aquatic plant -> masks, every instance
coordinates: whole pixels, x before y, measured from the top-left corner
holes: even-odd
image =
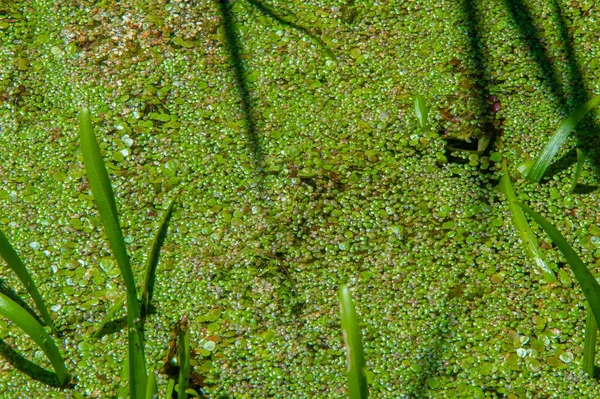
[[[348,387],[349,399],[366,399],[368,396],[368,387],[366,378],[364,357],[357,316],[348,287],[344,285],[339,288],[339,296],[342,331],[343,335],[346,353]]]
[[[528,179],[535,182],[539,182],[542,178],[553,158],[558,151],[560,147],[580,121],[595,107],[600,103],[600,95],[597,95],[587,102],[572,112],[570,116],[563,121],[559,127],[553,134],[527,174]]]
[[[505,161],[503,159],[502,166],[503,174],[500,183],[500,187],[507,199],[513,222],[529,255],[544,277],[547,281],[552,282],[556,281],[555,275],[548,265],[546,261],[541,254],[538,242],[526,219],[522,209],[517,204],[517,198],[511,183]]]
[[[131,399],[145,399],[147,382],[146,365],[144,353],[144,342],[140,306],[137,295],[135,281],[127,252],[125,243],[118,219],[118,213],[112,186],[101,156],[100,149],[94,135],[90,112],[87,108],[80,112],[79,122],[80,124],[79,135],[88,181],[112,250],[126,285],[127,307],[129,379],[130,395]]]
[[[586,336],[584,343],[584,369],[592,378],[594,370],[595,344],[597,329],[597,321],[600,320],[600,286],[596,279],[556,227],[549,222],[542,216],[526,205],[521,203],[516,203],[525,211],[539,224],[565,257],[582,290],[587,302],[586,328],[585,332]]]

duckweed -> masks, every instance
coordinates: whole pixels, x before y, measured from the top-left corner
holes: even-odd
[[[92,109],[119,202],[124,232],[129,239],[133,266],[145,263],[136,246],[153,233],[158,204],[172,198],[172,190],[185,186],[182,205],[163,250],[155,297],[157,308],[146,321],[147,355],[152,371],[161,368],[173,322],[186,313],[191,319],[191,345],[210,384],[206,389],[210,396],[249,397],[344,397],[344,367],[335,292],[341,282],[353,287],[359,301],[373,397],[397,397],[399,393],[467,397],[577,396],[594,395],[596,383],[578,374],[584,312],[576,310],[582,299],[553,247],[546,251],[559,282],[550,285],[529,274],[516,235],[506,229],[510,216],[496,187],[500,161],[516,166],[538,155],[547,136],[577,103],[577,97],[598,92],[597,31],[588,25],[599,11],[590,0],[561,6],[561,19],[547,2],[527,2],[528,15],[505,4],[474,5],[471,15],[455,5],[437,2],[374,4],[370,7],[309,1],[274,6],[272,11],[306,29],[305,33],[264,15],[247,1],[231,2],[251,113],[245,115],[230,57],[223,45],[223,17],[214,2],[137,5],[145,12],[134,12],[130,4],[106,3],[74,9],[67,4],[47,5],[32,13],[11,4],[0,21],[0,61],[0,123],[3,127],[0,195],[1,227],[31,258],[26,260],[65,337],[66,366],[78,374],[72,396],[94,391],[100,397],[116,396],[126,334],[121,330],[102,338],[103,352],[78,350],[86,335],[123,287],[94,214],[78,151],[74,117],[84,98]],[[581,174],[574,194],[566,196],[572,183],[571,169],[551,169],[548,181],[539,186],[513,181],[520,200],[555,207],[547,215],[576,246],[586,264],[594,264],[598,174],[591,164]],[[0,392],[24,387],[36,397],[58,397],[63,393],[23,374],[10,372],[1,374]],[[558,27],[565,19],[586,90],[571,90],[574,79]],[[432,136],[421,133],[411,99],[416,92],[426,96]],[[583,122],[572,138],[593,160],[596,143]],[[298,298],[292,300],[287,279],[268,259],[277,255],[295,280]],[[0,329],[26,357],[36,351],[10,328]],[[486,153],[474,154],[482,133],[493,126],[498,134]],[[256,163],[245,129],[253,123],[262,152]],[[531,338],[514,348],[506,329]],[[52,261],[62,257],[84,261],[75,265]],[[553,72],[538,63],[545,51]],[[263,331],[274,331],[270,341],[262,340]],[[324,42],[331,56],[308,33]],[[143,267],[133,271],[141,279]]]

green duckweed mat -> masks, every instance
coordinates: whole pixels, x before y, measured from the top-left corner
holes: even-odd
[[[176,192],[180,193],[161,252],[152,311],[145,322],[149,370],[155,371],[163,393],[167,377],[160,371],[171,346],[172,330],[182,315],[190,319],[193,370],[204,377],[208,398],[342,398],[347,396],[337,289],[343,282],[350,287],[361,321],[371,398],[594,398],[599,385],[581,371],[585,302],[562,258],[539,229],[532,225],[558,283],[545,283],[522,246],[498,187],[501,159],[507,159],[518,197],[555,223],[593,271],[600,256],[598,138],[598,114],[593,112],[569,139],[541,185],[527,184],[515,168],[536,156],[552,132],[572,109],[599,92],[600,8],[593,0],[407,1],[126,1],[38,1],[0,2],[0,226],[28,266],[63,335],[58,339],[74,381],[68,389],[55,388],[44,354],[4,319],[0,319],[0,397],[113,398],[127,395],[121,372],[127,341],[123,322],[95,341],[90,336],[124,288],[103,233],[86,178],[77,140],[78,109],[89,105],[115,190],[122,225],[138,281],[142,281],[144,260],[160,216]],[[431,132],[419,131],[411,98],[421,93],[430,107]],[[569,194],[577,145],[589,155],[575,193]],[[30,300],[4,263],[0,265],[0,287]]]

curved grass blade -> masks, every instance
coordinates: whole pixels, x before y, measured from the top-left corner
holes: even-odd
[[[44,353],[51,363],[59,380],[60,384],[64,386],[69,379],[69,376],[63,359],[55,342],[36,319],[18,304],[4,294],[0,293],[0,313],[16,325],[34,340]]]
[[[35,302],[37,308],[40,313],[45,324],[49,326],[55,334],[57,331],[43,300],[34,282],[22,261],[2,231],[0,231],[0,254],[5,260],[8,265],[17,275]]]
[[[179,195],[175,195],[171,201],[166,211],[164,212],[155,235],[152,242],[145,267],[145,274],[144,283],[142,287],[141,300],[141,311],[142,315],[147,314],[148,308],[152,299],[154,281],[155,277],[155,272],[158,261],[162,241],[166,234],[168,227],[168,222],[175,204]]]
[[[590,378],[594,378],[595,366],[595,358],[596,346],[597,330],[598,326],[588,302],[586,305],[586,316],[585,335],[583,357],[583,370]]]
[[[190,375],[191,366],[190,365],[190,348],[189,325],[189,320],[184,315],[179,322],[179,331],[178,335],[179,345],[179,360],[180,369],[178,379],[178,399],[188,399],[188,394],[187,392]]]
[[[428,119],[428,108],[425,101],[424,97],[418,93],[413,100],[414,104],[414,108],[415,114],[417,118],[419,126],[422,130],[429,130]]]
[[[89,109],[83,109],[80,114],[80,126],[79,135],[88,181],[113,253],[119,266],[121,274],[125,280],[127,300],[127,311],[130,376],[129,383],[131,399],[145,399],[147,378],[141,323],[140,308],[137,296],[135,282],[121,229],[119,224],[116,203],[111,183],[103,162],[99,146],[94,135]]]
[[[546,145],[530,170],[527,176],[528,179],[535,182],[539,182],[550,164],[552,159],[562,144],[581,119],[591,110],[600,103],[600,95],[597,95],[586,103],[575,110],[568,118],[564,120],[554,134],[551,136],[549,141]]]
[[[549,222],[543,217],[528,206],[521,203],[516,203],[522,208],[541,226],[546,233],[557,246],[566,259],[583,291],[585,297],[590,307],[596,321],[600,320],[600,286],[595,278],[592,274],[558,230]]]
[[[576,150],[577,154],[577,162],[572,184],[570,191],[570,193],[572,193],[576,187],[581,173],[583,168],[583,166],[585,159],[585,154],[581,149],[577,148]]]
[[[341,323],[347,358],[348,391],[350,399],[366,399],[368,396],[368,388],[366,379],[364,357],[357,317],[349,290],[344,284],[339,290],[339,296],[341,315]]]
[[[503,175],[500,182],[500,187],[507,199],[515,228],[517,229],[528,253],[543,274],[545,280],[551,282],[555,282],[556,278],[553,272],[543,258],[540,253],[538,242],[526,219],[522,209],[517,204],[518,200],[513,189],[507,169],[505,160],[502,165]]]

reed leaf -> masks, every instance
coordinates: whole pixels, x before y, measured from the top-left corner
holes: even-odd
[[[117,261],[126,286],[127,304],[128,341],[129,349],[129,386],[131,399],[145,399],[147,379],[143,337],[141,322],[140,307],[137,296],[135,282],[121,229],[119,224],[116,203],[111,183],[103,162],[99,146],[94,135],[89,109],[83,109],[80,114],[80,124],[79,135],[88,181],[113,253]]]
[[[584,337],[583,366],[584,371],[590,378],[594,378],[595,368],[595,357],[596,347],[597,331],[598,325],[589,304],[586,304],[586,321]]]
[[[532,181],[539,182],[543,176],[555,155],[563,143],[576,126],[587,113],[600,103],[600,95],[597,95],[583,105],[573,111],[569,117],[565,119],[551,137],[539,156],[528,173],[527,178]]]
[[[189,324],[187,317],[183,317],[179,323],[179,331],[178,335],[179,345],[179,358],[178,360],[180,368],[178,379],[178,399],[188,399],[188,394],[187,392],[190,375],[191,366],[190,363],[190,347]]]
[[[541,255],[538,242],[526,219],[522,209],[517,204],[518,200],[513,189],[505,161],[502,164],[503,175],[500,182],[500,187],[507,199],[513,222],[529,255],[540,270],[547,281],[553,282],[557,281],[555,275]]]
[[[425,101],[424,97],[419,94],[414,97],[413,101],[414,105],[414,111],[417,118],[420,129],[424,130],[424,131],[429,129],[428,120],[428,108]]]
[[[341,313],[341,325],[346,349],[347,363],[348,389],[350,399],[366,399],[368,396],[368,388],[366,378],[364,358],[363,351],[357,317],[349,290],[344,284],[339,290],[339,297]]]
[[[0,293],[0,313],[32,338],[44,353],[51,363],[59,380],[60,384],[64,386],[69,379],[69,376],[64,361],[56,344],[52,337],[46,332],[41,324],[28,312],[6,295]]]
[[[575,189],[577,185],[581,172],[582,172],[585,159],[585,154],[581,149],[577,148],[576,150],[577,156],[577,161],[574,175],[572,185],[570,189],[570,193],[572,193]]]
[[[594,316],[596,321],[600,320],[600,286],[595,278],[590,271],[584,264],[572,248],[558,230],[552,224],[539,214],[525,204],[519,203],[517,204],[524,210],[537,222],[556,245],[566,259],[568,264],[572,270],[581,288]]]
[[[57,331],[52,320],[43,300],[32,278],[21,259],[16,252],[2,231],[0,231],[0,256],[2,256],[8,265],[15,273],[23,284],[35,302],[37,308],[40,313],[45,324],[50,327],[56,335]]]

